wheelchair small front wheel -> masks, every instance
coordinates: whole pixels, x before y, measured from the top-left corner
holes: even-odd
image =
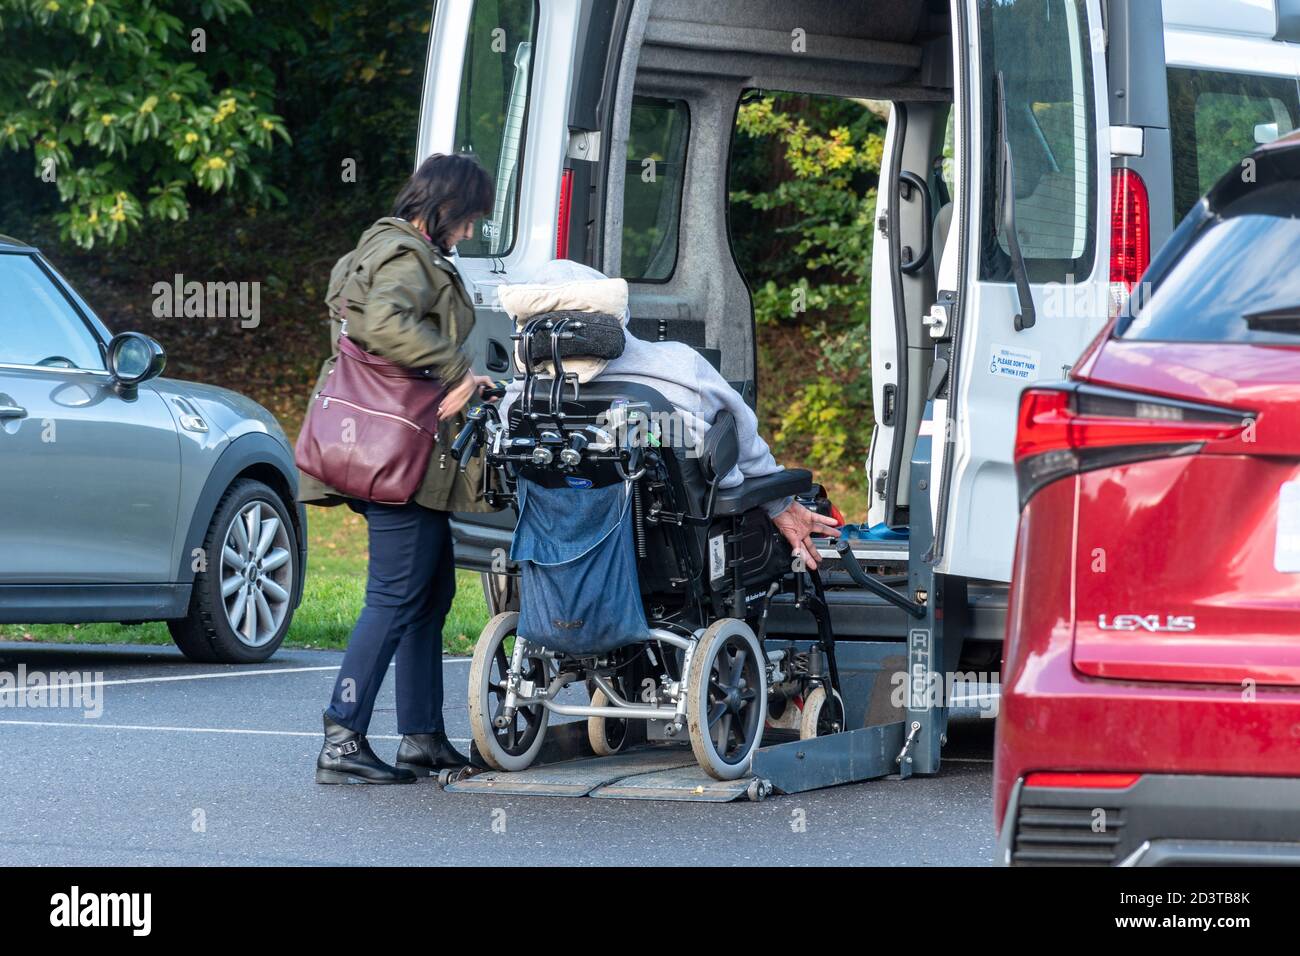
[[[828,735],[845,729],[845,716],[842,698],[838,691],[834,692],[832,706],[827,706],[827,696],[824,686],[818,686],[805,697],[799,726],[801,739],[809,739]]]
[[[687,723],[692,750],[700,766],[716,780],[737,780],[749,772],[753,754],[760,742],[766,719],[767,696],[765,659],[756,636],[743,620],[725,618],[714,623],[703,634],[693,652],[688,681]]]
[[[601,715],[588,716],[587,723],[588,739],[594,753],[598,756],[611,756],[620,752],[627,743],[629,724],[628,719]],[[612,704],[603,690],[597,688],[591,696],[591,705],[597,707],[608,707]]]
[[[510,659],[506,644],[515,635],[519,614],[509,610],[498,614],[488,622],[476,643],[470,668],[468,694],[472,738],[480,756],[493,770],[520,771],[531,765],[543,745],[550,712],[541,704],[518,707],[510,719],[505,719],[504,710]],[[521,677],[545,688],[548,681],[546,661],[542,657],[529,655],[524,658]]]

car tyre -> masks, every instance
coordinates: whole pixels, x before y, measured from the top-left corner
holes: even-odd
[[[233,483],[218,503],[203,539],[204,566],[195,575],[187,617],[167,622],[175,644],[190,661],[210,663],[259,663],[271,657],[282,643],[293,616],[293,598],[301,573],[297,532],[289,510],[277,492],[260,481],[244,478]],[[249,601],[257,605],[252,615],[238,613]],[[232,594],[222,594],[238,580],[244,581]],[[258,534],[258,541],[247,541],[250,527]],[[241,629],[231,622],[233,607]],[[245,604],[237,604],[241,592]],[[264,553],[256,554],[260,543]]]

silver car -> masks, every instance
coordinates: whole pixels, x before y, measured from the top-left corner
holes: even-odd
[[[84,301],[35,249],[0,235],[0,593],[0,623],[166,622],[176,643],[190,660],[214,662],[256,662],[269,658],[283,640],[301,596],[306,559],[306,512],[294,502],[298,479],[290,443],[273,416],[253,401],[223,388],[159,379],[166,358],[155,340],[133,331],[112,336]]]

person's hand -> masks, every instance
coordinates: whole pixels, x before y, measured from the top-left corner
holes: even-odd
[[[470,398],[483,388],[490,387],[493,383],[489,377],[477,375],[467,372],[457,384],[448,391],[439,405],[438,414],[440,419],[445,420],[453,417],[462,411]]]
[[[835,538],[840,534],[837,523],[835,519],[810,510],[796,501],[771,520],[786,540],[790,543],[795,555],[801,557],[806,567],[814,571],[818,565],[819,556],[815,545],[812,540],[812,535],[824,535]]]

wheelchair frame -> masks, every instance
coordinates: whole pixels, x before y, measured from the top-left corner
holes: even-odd
[[[572,408],[582,409],[578,377],[564,371],[561,344],[583,328],[581,320],[539,316],[513,337],[520,342],[526,372],[518,406],[519,424],[533,435],[514,435],[490,403],[473,409],[451,452],[463,469],[470,458],[486,449],[483,496],[494,506],[509,505],[518,512],[517,481],[523,473],[571,474],[584,463],[630,484],[638,560],[647,557],[647,526],[662,527],[685,592],[671,616],[660,617],[647,607],[648,639],[604,655],[582,656],[553,651],[517,637],[503,674],[499,653],[514,622],[511,611],[496,616],[481,634],[470,681],[471,717],[478,754],[498,770],[516,770],[531,764],[545,736],[547,714],[587,718],[590,743],[598,754],[616,753],[628,739],[628,720],[647,721],[647,735],[657,722],[665,738],[677,737],[686,728],[700,766],[719,780],[744,776],[767,727],[769,696],[805,702],[800,737],[825,735],[843,730],[844,718],[833,634],[821,578],[816,571],[793,565],[770,580],[765,591],[748,595],[740,550],[745,512],[730,515],[730,529],[723,535],[724,563],[730,569],[729,593],[711,587],[686,536],[689,526],[712,527],[719,482],[735,462],[709,462],[704,514],[697,516],[677,494],[685,491],[681,460],[674,475],[665,456],[654,448],[649,418],[639,404],[627,404],[602,428],[566,408],[565,396],[572,385]],[[790,642],[769,649],[766,637],[767,610],[773,597],[791,584],[796,606],[809,610],[816,622],[818,638],[805,655]],[[730,762],[732,722],[709,718],[718,704],[711,694],[724,690],[727,709],[748,690],[757,702],[757,722],[748,713],[739,759]],[[619,672],[633,664],[643,651],[662,673],[653,678],[655,702],[634,703],[616,688]],[[755,690],[742,675],[714,681],[720,656],[735,642],[747,645],[754,662],[748,673],[760,685]],[[532,357],[533,337],[549,335],[553,371],[544,409],[536,402],[539,376]],[[526,720],[524,753],[492,752],[498,730],[508,729],[512,748],[521,712]],[[588,680],[593,703],[572,705],[554,699],[567,685]],[[500,709],[489,717],[485,710],[493,693],[499,695]],[[610,722],[623,722],[623,734],[609,734]],[[701,667],[709,670],[709,684],[701,690]],[[490,470],[500,475],[501,490],[492,487]],[[721,743],[714,738],[714,723],[721,729]]]

